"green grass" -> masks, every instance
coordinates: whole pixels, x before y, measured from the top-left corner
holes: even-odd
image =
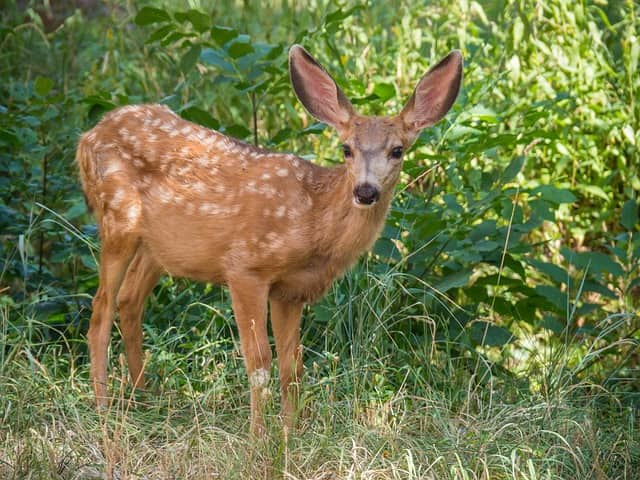
[[[0,382],[1,391],[0,472],[2,478],[99,478],[106,472],[109,478],[276,478],[591,479],[633,479],[640,466],[640,437],[637,430],[637,412],[598,384],[571,381],[575,372],[567,363],[572,345],[535,354],[548,371],[524,372],[537,393],[496,377],[480,382],[478,365],[435,349],[433,343],[414,337],[399,352],[388,349],[389,338],[402,338],[393,325],[405,319],[402,313],[389,313],[383,320],[371,312],[399,294],[374,286],[355,298],[358,321],[340,326],[338,319],[346,312],[336,311],[336,331],[325,333],[323,353],[307,349],[301,418],[298,427],[285,438],[277,414],[277,401],[268,409],[268,436],[258,441],[248,435],[248,388],[235,342],[216,337],[216,313],[202,327],[205,333],[192,342],[179,326],[168,331],[148,331],[150,391],[133,395],[126,385],[126,371],[117,334],[112,348],[111,391],[114,398],[106,412],[96,412],[92,405],[87,363],[80,340],[62,337],[55,345],[20,335],[1,361]],[[5,310],[2,316],[3,331],[15,329]],[[432,318],[411,317],[410,321],[429,324]],[[162,306],[152,302],[150,314]],[[306,339],[315,346],[322,342]]]
[[[638,218],[640,135],[638,4],[628,0],[577,2],[571,0],[454,2],[444,1],[338,5],[334,0],[255,2],[145,2],[166,11],[165,21],[144,26],[135,20],[141,4],[117,0],[69,14],[59,28],[48,32],[36,11],[58,2],[31,1],[25,11],[9,1],[0,22],[0,479],[282,478],[287,479],[554,479],[635,480],[640,477],[639,393],[640,389],[640,240]],[[339,156],[337,135],[312,123],[291,92],[286,71],[286,48],[296,41],[305,45],[335,76],[342,88],[365,114],[397,112],[426,68],[455,47],[465,56],[465,87],[448,118],[422,135],[408,156],[386,228],[374,249],[331,289],[325,300],[305,309],[303,331],[305,369],[300,425],[285,438],[280,422],[275,368],[265,439],[250,438],[248,388],[227,290],[165,277],[149,300],[144,326],[149,390],[135,393],[128,388],[117,321],[110,353],[110,408],[100,413],[92,407],[86,340],[91,298],[96,288],[99,244],[93,218],[86,212],[73,160],[78,134],[91,127],[105,110],[121,104],[162,101],[184,115],[252,141],[254,108],[259,143],[270,148],[308,155],[323,164],[335,163]],[[272,48],[273,57],[259,67],[255,108],[241,68],[229,74],[214,55],[193,56],[210,48],[238,66],[208,27],[216,25],[235,28],[238,34],[250,34],[250,48]],[[192,7],[204,12],[209,25],[202,31],[176,12]],[[161,28],[177,35],[149,40]]]

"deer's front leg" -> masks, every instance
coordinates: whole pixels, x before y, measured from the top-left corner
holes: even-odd
[[[249,278],[242,278],[229,282],[232,304],[239,332],[242,350],[250,384],[251,420],[251,432],[259,435],[264,432],[263,410],[265,401],[268,397],[269,393],[270,370],[272,355],[268,338],[266,321],[267,317],[268,285],[255,279]]]
[[[289,303],[281,300],[271,299],[271,322],[276,344],[282,403],[282,413],[285,425],[290,426],[294,415],[296,411],[299,394],[299,383],[302,372],[302,351],[300,343],[300,335],[301,315],[304,304],[300,303]]]

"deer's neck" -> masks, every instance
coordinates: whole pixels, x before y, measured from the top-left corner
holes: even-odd
[[[382,230],[388,211],[393,191],[383,192],[378,202],[370,208],[360,208],[353,203],[353,185],[344,165],[327,170],[317,201],[317,229],[315,233],[316,243],[319,253],[329,256],[330,261],[335,262],[338,270],[342,270],[354,262],[361,254],[370,249]]]

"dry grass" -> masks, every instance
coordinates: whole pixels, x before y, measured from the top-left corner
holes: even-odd
[[[504,393],[487,386],[463,392],[464,402],[452,401],[450,393],[427,388],[417,393],[404,387],[383,401],[362,383],[352,392],[352,373],[339,367],[334,373],[310,372],[305,389],[303,416],[296,431],[285,439],[273,404],[268,435],[258,442],[248,435],[248,410],[244,378],[238,375],[233,361],[217,373],[225,378],[226,390],[239,393],[234,399],[219,396],[214,381],[210,390],[185,389],[140,395],[134,401],[125,388],[117,390],[124,370],[116,367],[113,379],[116,397],[107,411],[99,413],[92,409],[85,365],[65,376],[44,366],[53,360],[44,355],[42,364],[24,347],[4,362],[0,379],[2,425],[0,429],[0,477],[10,479],[150,479],[275,478],[298,479],[610,479],[631,479],[640,466],[640,446],[633,411],[606,404],[613,397],[581,393],[575,386],[561,392],[552,400],[534,396],[507,404]],[[359,375],[385,374],[359,369]]]

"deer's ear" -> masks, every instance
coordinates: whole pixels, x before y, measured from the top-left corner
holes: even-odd
[[[463,60],[460,51],[454,50],[424,75],[417,85],[413,94],[405,106],[400,115],[407,129],[416,134],[421,130],[434,124],[444,117],[453,104],[459,92],[462,80],[462,66]]]
[[[309,113],[319,120],[339,129],[349,122],[354,113],[353,108],[348,100],[331,77],[317,61],[302,47],[298,45],[292,45],[289,54],[290,75],[292,84],[297,96]]]

